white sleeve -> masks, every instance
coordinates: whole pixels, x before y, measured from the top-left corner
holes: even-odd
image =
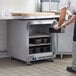
[[[69,6],[69,0],[60,0],[59,10],[61,10],[61,9],[66,7],[67,9]]]

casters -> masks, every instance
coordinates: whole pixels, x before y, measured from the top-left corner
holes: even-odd
[[[55,59],[51,58],[47,60],[50,62],[54,62],[54,60]]]

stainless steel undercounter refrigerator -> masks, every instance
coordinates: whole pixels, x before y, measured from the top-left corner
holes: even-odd
[[[8,22],[7,30],[8,30],[7,34],[9,35],[7,35],[8,39],[7,37],[8,41],[8,53],[11,59],[11,57],[14,57],[15,58],[23,61],[26,62],[27,65],[30,65],[32,61],[43,60],[48,59],[46,60],[53,61],[54,56],[55,58],[57,47],[57,32],[51,31],[52,29],[55,30],[51,27],[56,23],[56,19],[60,18],[58,17],[60,16],[49,16],[51,17],[47,16],[47,17],[45,16],[41,17],[43,16],[38,17],[40,16],[36,17],[36,16],[34,17],[28,17],[24,18],[26,17],[21,18],[21,16],[19,19],[11,20]],[[61,33],[61,31],[58,32]]]

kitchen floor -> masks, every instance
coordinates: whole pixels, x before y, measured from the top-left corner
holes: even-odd
[[[65,58],[62,59],[62,60],[58,58],[53,61],[55,62],[51,62],[43,61],[33,63],[31,66],[25,66],[27,65],[23,62],[18,60],[13,59],[11,62],[9,58],[0,59],[0,76],[76,76],[76,74],[73,74],[66,71],[66,67],[71,65],[71,63],[72,59],[67,57]]]

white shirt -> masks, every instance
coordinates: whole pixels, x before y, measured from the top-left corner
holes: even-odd
[[[71,10],[69,11],[73,14],[76,10],[76,0],[61,0],[60,5],[60,9],[65,8],[65,7],[69,10]]]

